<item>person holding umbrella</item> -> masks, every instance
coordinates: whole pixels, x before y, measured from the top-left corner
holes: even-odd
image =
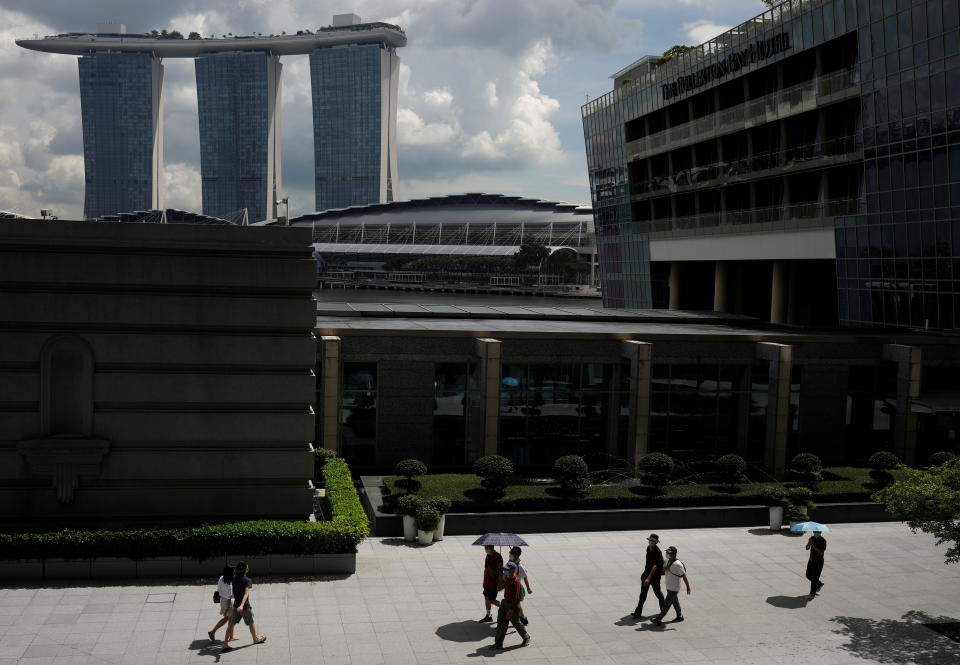
[[[497,600],[499,581],[503,564],[503,558],[495,549],[493,545],[485,545],[484,549],[486,553],[485,559],[483,581],[483,592],[485,607],[485,616],[478,621],[483,623],[492,622],[491,609],[492,606],[500,607],[501,603]]]
[[[822,536],[820,531],[814,531],[812,536],[809,537],[805,547],[810,553],[806,570],[806,577],[811,583],[808,600],[813,600],[824,584],[820,579],[824,564],[824,555],[827,544],[826,539]]]

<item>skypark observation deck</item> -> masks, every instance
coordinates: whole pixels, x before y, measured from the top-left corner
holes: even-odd
[[[405,33],[399,26],[379,22],[338,27],[322,28],[312,34],[286,35],[264,37],[258,36],[237,36],[226,38],[177,39],[160,39],[148,34],[114,34],[68,33],[36,39],[15,40],[18,46],[38,51],[72,55],[83,55],[99,52],[148,52],[162,58],[193,58],[204,54],[235,51],[262,51],[277,55],[297,55],[308,54],[319,48],[350,44],[385,44],[394,48],[403,47],[408,42]]]

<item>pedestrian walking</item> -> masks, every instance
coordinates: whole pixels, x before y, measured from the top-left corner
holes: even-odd
[[[636,609],[630,615],[636,618],[642,618],[642,609],[649,591],[652,590],[658,601],[661,612],[664,607],[664,598],[661,588],[661,574],[664,564],[664,557],[658,546],[659,538],[657,534],[650,534],[647,540],[646,557],[645,565],[642,575],[642,588]]]
[[[522,554],[522,549],[518,546],[513,546],[509,553],[509,559],[517,564],[517,578],[520,585],[520,596],[518,608],[519,610],[521,623],[526,627],[529,623],[523,605],[526,595],[532,594],[532,590],[526,568],[520,561],[520,557]]]
[[[237,563],[234,571],[232,583],[233,599],[233,611],[225,639],[222,645],[222,650],[228,651],[233,649],[227,644],[234,636],[234,628],[242,619],[249,629],[253,640],[253,644],[260,644],[266,641],[266,637],[257,634],[250,594],[253,586],[249,575],[250,567],[242,561]]]
[[[824,564],[824,555],[827,544],[826,540],[819,531],[814,531],[808,540],[805,547],[810,553],[806,570],[806,577],[811,583],[808,599],[812,601],[825,584],[820,579]]]
[[[233,578],[233,568],[226,564],[223,569],[222,574],[217,583],[217,594],[219,598],[219,612],[221,617],[212,630],[208,631],[208,635],[211,641],[216,641],[215,633],[223,626],[229,623],[232,612],[233,600],[232,580]]]
[[[675,622],[682,622],[684,619],[678,597],[680,589],[680,581],[682,580],[686,586],[688,596],[691,592],[691,586],[688,579],[685,566],[677,557],[677,547],[671,546],[666,549],[667,558],[661,574],[666,578],[666,597],[659,615],[650,620],[652,624],[659,626],[670,607],[674,607],[676,614]]]
[[[502,557],[491,544],[484,547],[486,554],[484,567],[483,586],[483,592],[486,614],[478,621],[483,622],[492,622],[491,609],[492,606],[500,607],[500,602],[496,600],[501,579],[501,572],[503,568],[503,561]]]
[[[527,646],[532,639],[520,621],[519,607],[520,591],[521,586],[517,576],[518,564],[513,561],[508,561],[504,568],[503,574],[504,580],[504,595],[499,607],[497,624],[494,643],[490,648],[498,650],[502,649],[507,629],[508,623],[512,624],[515,629],[522,639],[521,646]]]

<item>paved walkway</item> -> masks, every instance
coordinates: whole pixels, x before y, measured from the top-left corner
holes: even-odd
[[[811,664],[869,663],[951,665],[960,664],[960,645],[924,627],[922,623],[960,621],[960,565],[944,566],[942,552],[927,535],[913,534],[900,524],[842,524],[829,537],[823,595],[807,603],[804,538],[772,534],[763,529],[726,528],[660,532],[662,547],[675,544],[688,568],[694,594],[681,597],[687,621],[658,628],[631,618],[639,587],[646,531],[531,535],[524,558],[535,590],[526,603],[533,643],[524,649],[511,629],[504,652],[489,652],[493,627],[475,621],[482,616],[481,580],[482,548],[470,547],[471,537],[452,537],[423,549],[392,539],[373,539],[363,543],[355,576],[309,581],[257,580],[255,560],[251,562],[255,586],[253,596],[259,630],[269,638],[265,645],[249,647],[250,635],[241,625],[239,649],[224,655],[205,638],[216,619],[211,582],[81,586],[26,586],[0,589],[0,664],[128,664],[228,663],[372,665],[523,663],[540,665]],[[645,610],[652,611],[656,602],[652,595]]]

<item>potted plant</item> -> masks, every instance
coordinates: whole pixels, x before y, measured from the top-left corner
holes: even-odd
[[[400,496],[396,503],[396,511],[402,515],[403,523],[404,540],[410,542],[414,541],[417,536],[416,517],[424,502],[419,496],[411,494]]]
[[[783,487],[775,486],[768,486],[761,489],[761,498],[764,503],[769,509],[769,527],[771,531],[778,531],[782,528],[784,511],[789,505],[786,491]]]
[[[444,540],[445,516],[449,511],[452,504],[450,500],[443,496],[437,496],[427,500],[426,505],[438,512],[440,516],[438,524],[433,537],[435,541]]]
[[[787,517],[791,526],[809,520],[809,511],[815,508],[815,504],[811,501],[813,493],[808,487],[795,487],[787,490],[787,499],[789,503],[787,507]]]
[[[417,537],[419,544],[424,545],[432,544],[434,537],[434,533],[440,521],[440,513],[431,507],[425,506],[419,510],[416,517]]]

